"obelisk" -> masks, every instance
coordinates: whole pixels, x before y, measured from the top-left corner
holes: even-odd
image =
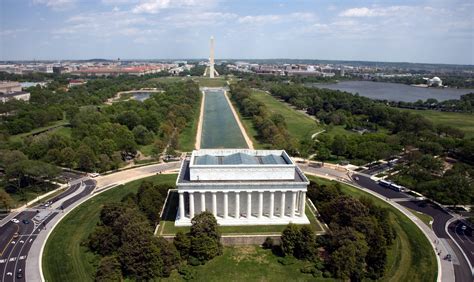
[[[214,38],[215,37],[211,36],[210,41],[210,51],[209,66],[210,78],[214,78],[215,69],[214,68]]]

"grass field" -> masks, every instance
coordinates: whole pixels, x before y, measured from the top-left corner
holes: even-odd
[[[435,256],[428,240],[423,234],[421,230],[408,218],[396,209],[383,201],[371,195],[356,188],[343,184],[342,191],[347,194],[357,198],[364,197],[368,197],[372,199],[375,204],[388,208],[390,212],[390,219],[397,233],[397,237],[388,253],[387,267],[384,281],[435,281],[437,276],[437,264]],[[309,176],[308,178],[321,184],[332,182],[328,180]]]
[[[234,247],[228,247],[224,248],[223,255],[217,257],[203,265],[190,268],[193,271],[194,281],[255,281],[334,281],[333,279],[315,278],[310,274],[302,274],[299,269],[312,264],[304,261],[294,260],[294,264],[288,265],[283,265],[278,262],[279,257],[274,255],[270,250],[263,249],[259,246],[236,246]],[[169,278],[163,279],[163,281],[183,281],[182,277],[174,270],[172,274]]]
[[[423,116],[432,121],[436,125],[440,124],[447,125],[457,128],[465,132],[467,138],[474,137],[474,114],[463,113],[445,112],[436,111],[430,110],[408,110],[404,109],[404,111],[408,111],[419,114]]]
[[[223,77],[217,77],[212,79],[208,77],[193,77],[193,80],[197,81],[201,87],[223,87],[227,86],[226,79]]]
[[[306,138],[310,138],[311,135],[323,129],[315,120],[303,113],[299,112],[292,108],[287,104],[280,101],[276,99],[270,95],[262,91],[257,90],[253,90],[252,97],[263,103],[267,106],[268,110],[274,113],[278,113],[282,115],[285,119],[289,133],[292,136],[298,140],[302,140]]]
[[[80,245],[93,230],[99,219],[99,214],[102,207],[105,203],[118,202],[129,193],[136,193],[138,187],[144,178],[127,184],[102,193],[79,206],[67,215],[57,226],[50,236],[46,244],[42,258],[44,275],[47,281],[93,281],[95,270],[95,265],[98,259],[94,254],[87,251],[86,247]],[[176,179],[176,174],[167,175],[163,174],[150,177],[145,179],[155,182],[174,184]]]
[[[239,118],[242,123],[247,134],[251,140],[253,144],[255,149],[266,149],[271,148],[271,145],[262,143],[258,140],[258,133],[253,123],[252,118],[248,117],[243,117],[238,109],[237,105],[236,104],[232,99],[231,101],[236,112],[239,117]]]

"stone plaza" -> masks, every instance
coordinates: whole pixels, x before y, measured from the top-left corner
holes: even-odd
[[[309,181],[285,151],[281,150],[218,149],[204,149],[193,151],[191,157],[183,161],[177,181],[179,200],[178,211],[175,223],[176,226],[191,226],[191,219],[197,214],[206,210],[212,212],[220,225],[285,225],[289,223],[302,224],[310,224],[305,212],[306,192]]]

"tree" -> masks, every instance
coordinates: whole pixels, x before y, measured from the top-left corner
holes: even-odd
[[[294,255],[296,249],[301,239],[300,232],[298,226],[290,223],[287,226],[283,231],[281,237],[281,244],[282,250],[285,255]]]
[[[151,143],[153,140],[153,133],[150,132],[146,127],[142,125],[137,125],[139,126],[134,127],[132,131],[136,142],[140,145],[145,145]]]
[[[300,238],[296,245],[294,252],[294,256],[299,259],[310,260],[314,260],[317,255],[317,249],[316,238],[314,233],[308,225],[305,225],[300,227]]]
[[[14,203],[13,199],[11,197],[7,192],[2,189],[0,189],[0,209],[8,211],[13,207]]]
[[[114,281],[122,281],[121,265],[115,256],[106,256],[108,257],[104,257],[100,260],[98,268],[95,277],[95,281],[99,282]]]
[[[175,236],[173,243],[179,252],[182,259],[186,259],[188,258],[191,246],[191,242],[190,239],[186,233],[185,235],[182,231],[178,231]]]
[[[162,276],[165,277],[169,277],[169,274],[170,276],[172,270],[176,268],[179,264],[180,260],[180,256],[179,253],[176,248],[175,245],[171,244],[165,239],[162,237],[157,237],[159,238],[154,237],[155,241],[155,243],[158,247],[160,251],[161,258],[163,261],[163,265]]]
[[[94,171],[96,166],[95,167],[96,161],[96,156],[94,152],[90,147],[85,144],[82,144],[77,150],[76,156],[77,158],[77,165],[80,170],[87,171]]]
[[[220,234],[218,230],[218,226],[217,221],[213,214],[207,211],[205,211],[195,216],[191,221],[192,225],[189,235],[191,240],[190,256],[197,258],[202,263],[211,259],[218,255],[222,254],[222,245],[220,241]]]
[[[109,255],[116,251],[120,244],[120,239],[118,235],[114,233],[112,228],[108,226],[97,226],[94,230],[89,236],[87,241],[89,249],[103,256]]]

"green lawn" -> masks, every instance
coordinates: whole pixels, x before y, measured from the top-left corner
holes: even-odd
[[[302,274],[299,269],[312,264],[304,261],[294,260],[294,264],[288,265],[283,265],[278,262],[279,257],[274,255],[270,250],[266,250],[258,246],[235,246],[224,248],[223,255],[217,257],[203,265],[190,268],[193,273],[194,281],[255,281],[335,281],[331,279],[315,278],[310,274]],[[177,271],[173,271],[171,276],[163,281],[184,281]]]
[[[197,81],[199,83],[200,87],[223,87],[227,86],[226,79],[223,77],[217,77],[212,79],[208,77],[193,77],[193,80]]]
[[[94,254],[87,251],[86,247],[80,245],[93,230],[99,219],[99,214],[102,207],[105,203],[118,202],[129,193],[136,193],[138,187],[144,178],[112,189],[102,193],[82,204],[71,212],[59,223],[50,236],[46,244],[43,255],[43,270],[46,281],[93,281],[95,270],[95,266],[98,259]],[[176,174],[163,174],[150,177],[144,179],[158,183],[174,184],[176,179]]]
[[[437,264],[435,255],[428,240],[417,226],[408,218],[395,208],[381,200],[365,192],[350,186],[342,184],[342,191],[347,194],[357,198],[364,197],[368,197],[372,199],[375,204],[388,208],[390,212],[390,219],[397,233],[397,237],[388,253],[387,267],[385,277],[382,281],[435,281],[437,276]],[[321,184],[332,182],[328,180],[309,176],[308,178]]]
[[[431,228],[432,228],[432,226],[433,218],[430,216],[423,213],[419,212],[418,211],[407,208],[411,212],[417,217],[424,223]]]
[[[70,123],[66,120],[61,120],[54,122],[47,126],[34,129],[34,130],[28,132],[10,136],[10,140],[13,141],[18,141],[25,137],[32,135],[42,133],[40,132],[45,132],[49,130],[57,130],[54,128],[59,128],[69,124]]]
[[[200,97],[199,106],[195,109],[194,116],[192,120],[184,129],[180,134],[179,137],[179,149],[182,151],[191,151],[195,149],[195,145],[196,139],[197,129],[199,122],[201,103],[202,97],[202,93],[200,93]]]
[[[465,132],[467,138],[474,137],[474,114],[464,113],[444,112],[429,110],[410,110],[404,109],[404,111],[408,111],[419,114],[425,117],[430,120],[435,124],[439,124],[448,125],[459,129]]]
[[[289,105],[280,101],[276,99],[270,95],[262,91],[256,90],[252,90],[252,97],[263,103],[267,106],[268,110],[274,113],[278,113],[282,115],[285,119],[289,133],[298,140],[302,140],[306,138],[310,138],[311,135],[323,129],[316,121],[305,114],[297,111],[289,106]]]

